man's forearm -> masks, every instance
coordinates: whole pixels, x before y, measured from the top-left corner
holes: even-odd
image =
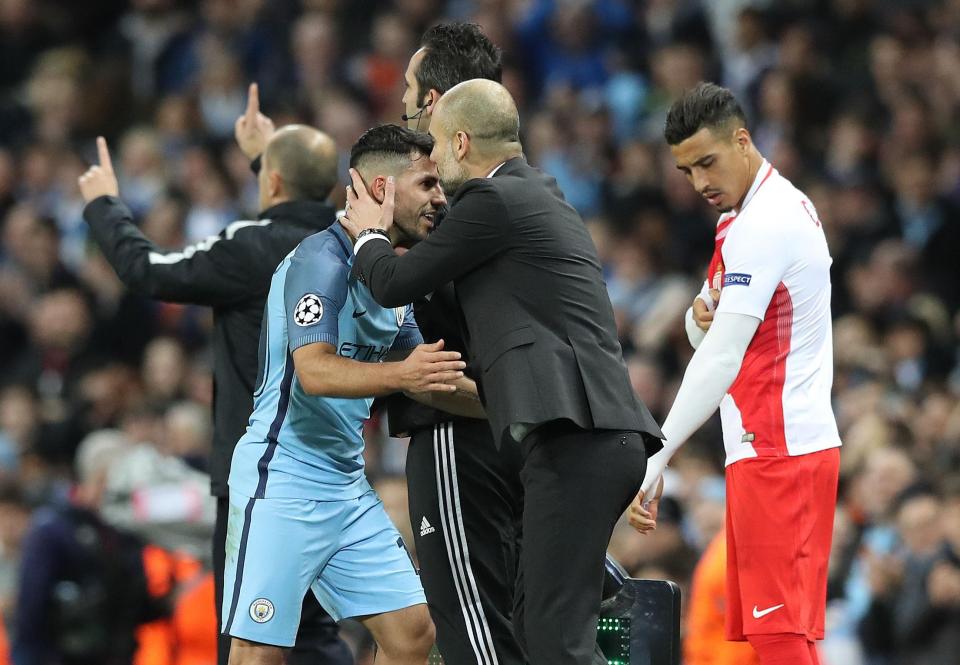
[[[693,356],[686,370],[675,400],[662,428],[665,438],[664,452],[670,456],[714,413],[738,374],[747,347],[760,321],[747,315],[727,314],[718,317]]]
[[[301,361],[296,355],[308,347],[302,347],[294,352],[294,356],[298,361],[296,365],[297,376],[305,392],[311,395],[340,398],[363,398],[384,396],[402,390],[398,369],[400,364],[395,362],[374,363],[358,361],[342,357],[333,353],[312,353]]]
[[[672,457],[686,441],[715,411],[739,372],[745,351],[759,324],[759,320],[745,315],[735,314],[725,314],[717,317],[687,367],[675,400],[661,429],[664,436],[663,448],[649,458],[641,492],[646,496],[650,496],[664,469]]]
[[[396,255],[392,247],[387,241],[377,238],[372,238],[357,251],[357,257],[363,256],[364,261],[361,265],[366,266],[366,283],[376,301],[384,307],[398,307],[424,296],[449,280],[435,280],[425,265],[414,262],[404,261],[404,257]],[[368,259],[371,254],[376,258]]]
[[[480,419],[486,419],[486,414],[482,404],[474,381],[465,376],[452,383],[458,389],[453,393],[430,392],[415,394],[405,392],[406,396],[430,407],[438,409],[457,416]]]

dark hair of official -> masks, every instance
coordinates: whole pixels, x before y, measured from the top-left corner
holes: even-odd
[[[671,107],[667,115],[664,133],[666,141],[669,145],[676,145],[689,138],[704,127],[712,129],[725,127],[733,120],[737,120],[743,127],[746,123],[746,116],[742,108],[732,93],[727,89],[709,82],[702,82],[693,88],[685,92]]]
[[[421,40],[421,47],[426,50],[415,75],[418,88],[417,93],[419,103],[430,90],[435,89],[442,95],[460,82],[480,78],[501,82],[502,74],[501,50],[492,43],[476,24],[459,22],[434,25],[426,31]]]
[[[277,135],[267,146],[263,159],[263,165],[274,169],[280,174],[289,199],[297,201],[325,201],[338,181],[337,161],[334,155],[319,155],[314,146],[305,140],[301,132],[291,132]]]
[[[351,148],[350,167],[359,169],[365,161],[372,159],[382,160],[387,159],[409,160],[412,152],[424,156],[429,156],[433,148],[433,138],[425,132],[419,132],[397,125],[385,124],[366,130]]]

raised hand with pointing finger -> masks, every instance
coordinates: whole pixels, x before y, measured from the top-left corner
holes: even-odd
[[[245,113],[238,118],[235,124],[235,138],[242,152],[251,160],[263,154],[269,141],[275,130],[273,121],[268,117],[260,112],[258,87],[257,83],[251,83],[248,92],[248,100]]]
[[[119,185],[113,167],[106,140],[102,136],[97,138],[97,147],[99,164],[91,166],[84,174],[79,177],[78,182],[84,202],[88,203],[102,196],[119,196]]]

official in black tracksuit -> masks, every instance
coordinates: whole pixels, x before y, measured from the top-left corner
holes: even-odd
[[[455,416],[396,394],[387,400],[389,428],[392,436],[410,436],[406,465],[410,516],[420,567],[421,577],[436,630],[438,649],[448,665],[521,665],[526,662],[513,632],[512,619],[522,500],[519,450],[515,447],[496,447],[488,421]],[[467,353],[457,323],[458,314],[451,283],[414,303],[415,316],[425,340],[445,339],[445,349]]]
[[[212,306],[214,315],[213,349],[214,353],[213,443],[210,464],[212,494],[217,497],[217,515],[213,553],[218,619],[222,595],[228,501],[227,479],[234,446],[245,431],[252,406],[257,371],[261,321],[273,271],[283,258],[306,237],[327,228],[335,220],[335,209],[325,200],[337,179],[335,146],[329,137],[310,127],[290,126],[277,131],[266,145],[258,178],[262,211],[255,220],[233,222],[216,236],[178,251],[161,251],[135,227],[130,209],[119,198],[105,142],[100,138],[100,166],[91,168],[80,180],[87,205],[83,214],[101,251],[126,286],[138,294],[166,301]],[[338,627],[310,593],[306,595],[297,643],[288,657],[288,662],[303,665],[347,665],[354,662],[346,646],[338,637]],[[231,639],[219,636],[218,663],[226,665]]]

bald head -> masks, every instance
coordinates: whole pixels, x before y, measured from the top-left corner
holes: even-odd
[[[263,156],[262,171],[275,172],[282,183],[283,195],[286,200],[309,200],[322,201],[327,198],[338,180],[338,162],[336,146],[333,140],[323,132],[305,125],[288,125],[276,131],[269,141]]]
[[[474,79],[460,83],[450,89],[436,104],[433,116],[433,123],[440,123],[443,132],[451,138],[461,131],[469,136],[471,149],[481,156],[493,158],[507,158],[515,156],[521,152],[519,136],[519,116],[515,102],[505,87],[494,81],[483,79]]]

